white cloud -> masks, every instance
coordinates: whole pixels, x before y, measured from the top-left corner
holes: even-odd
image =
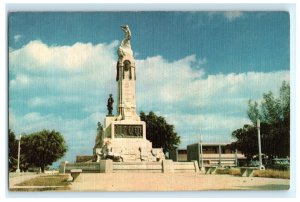
[[[69,151],[64,159],[71,161],[75,160],[75,156],[79,154],[86,154],[91,155],[94,142],[96,135],[96,125],[99,120],[102,120],[105,115],[97,112],[93,113],[86,117],[82,118],[63,118],[62,116],[53,114],[42,115],[41,113],[37,112],[31,112],[24,115],[16,115],[14,111],[10,109],[10,117],[9,127],[13,129],[16,134],[24,133],[28,134],[39,131],[44,129],[51,130],[55,130],[60,132],[64,136],[69,148]]]
[[[12,50],[9,54],[9,72],[12,76],[9,82],[9,88],[11,92],[21,94],[26,97],[28,106],[32,107],[43,106],[52,106],[69,102],[77,103],[79,101],[88,103],[96,95],[98,99],[104,96],[106,97],[110,92],[114,92],[116,88],[114,84],[116,59],[116,49],[117,41],[107,44],[99,44],[93,45],[90,43],[85,44],[81,43],[77,43],[71,46],[49,46],[40,41],[31,41],[23,47],[16,50]]]
[[[9,84],[12,88],[16,86],[20,87],[25,86],[27,86],[28,85],[30,81],[28,76],[23,74],[17,74],[15,79],[10,80]]]
[[[17,42],[22,38],[22,35],[19,34],[14,36],[14,41]]]
[[[10,79],[9,83],[10,107],[9,127],[18,134],[22,132],[34,132],[45,128],[59,130],[65,135],[70,147],[69,157],[73,157],[77,154],[91,152],[95,138],[96,124],[104,119],[106,112],[106,102],[108,94],[112,92],[116,98],[116,85],[115,77],[116,53],[117,41],[107,44],[77,43],[71,46],[49,46],[40,41],[32,41],[23,47],[9,52],[9,67]],[[160,56],[151,57],[136,61],[137,79],[136,83],[138,111],[142,110],[146,112],[152,110],[165,117],[170,123],[174,124],[177,131],[182,137],[182,146],[197,141],[193,137],[201,132],[208,141],[230,141],[232,130],[241,126],[248,121],[246,114],[248,99],[260,99],[263,93],[269,91],[277,92],[283,80],[289,80],[289,71],[265,72],[251,72],[210,75],[205,73],[202,65],[210,62],[204,57],[199,59],[194,54],[171,62]]]
[[[9,120],[9,127],[10,129],[14,129],[18,128],[18,125],[16,124],[17,120],[15,116],[15,114],[12,109],[13,108],[9,108],[9,112],[8,116]]]
[[[81,97],[79,96],[69,95],[65,96],[61,95],[62,96],[50,96],[38,97],[34,97],[28,100],[28,106],[31,107],[41,107],[41,106],[45,107],[54,106],[58,106],[62,104],[79,103],[81,102]]]
[[[140,78],[142,82],[137,86],[141,99],[147,100],[151,102],[157,100],[152,97],[158,98],[158,102],[167,102],[179,101],[186,98],[182,95],[182,91],[186,91],[189,83],[195,80],[200,78],[204,75],[204,71],[198,66],[192,68],[193,63],[197,62],[196,55],[191,55],[179,60],[173,62],[169,62],[160,56],[153,57],[142,60],[137,60],[137,75],[139,80]]]
[[[239,11],[226,11],[225,13],[224,11],[224,16],[230,21],[232,21],[237,18],[241,17],[243,14],[243,12]]]
[[[248,101],[250,99],[259,100],[262,96],[262,94],[270,90],[276,94],[283,80],[289,81],[289,71],[263,72],[253,72],[210,75],[205,74],[203,69],[192,67],[196,60],[196,56],[190,56],[174,62],[169,62],[158,56],[139,61],[137,61],[138,80],[137,91],[138,103],[140,107],[138,110],[148,111],[153,110],[163,116],[166,116],[168,121],[176,126],[176,130],[180,132],[183,140],[182,145],[190,143],[189,135],[193,134],[197,134],[202,130],[205,140],[217,142],[221,140],[227,142],[231,140],[231,132],[249,122],[246,114]]]
[[[215,16],[216,15],[220,15],[224,16],[227,20],[231,22],[232,21],[243,16],[244,14],[244,12],[240,11],[227,11],[223,12],[219,11],[210,11],[209,13],[208,11],[208,16],[211,17]]]
[[[207,63],[207,60],[204,56],[204,58],[199,60],[198,63],[199,66],[203,65]]]
[[[232,116],[219,112],[217,113],[199,114],[178,114],[174,113],[166,115],[166,119],[171,123],[175,125],[177,129],[180,129],[181,131],[186,133],[188,130],[188,134],[185,134],[182,138],[184,144],[192,143],[198,140],[193,139],[193,136],[202,134],[203,140],[209,142],[231,142],[231,132],[247,123],[251,122],[244,116]]]
[[[138,97],[140,97],[141,101],[151,106],[158,104],[166,105],[183,102],[188,106],[199,107],[204,107],[228,103],[235,104],[239,104],[250,99],[259,99],[263,93],[270,90],[276,93],[283,80],[289,80],[289,71],[267,72],[250,72],[235,74],[237,73],[210,75],[206,75],[201,68],[190,67],[196,60],[195,56],[189,56],[180,60],[169,63],[159,56],[137,61],[137,73],[138,77],[141,81],[137,87],[138,91]]]
[[[99,65],[111,65],[111,62],[114,61],[115,57],[113,52],[118,43],[119,42],[115,41],[109,44],[101,44],[93,45],[90,43],[85,44],[81,43],[76,43],[71,46],[50,46],[38,40],[30,42],[20,49],[16,50],[12,50],[9,54],[10,66],[10,70],[14,72],[27,70],[28,71],[52,71],[56,70],[76,72],[75,70],[83,70],[83,68],[91,69],[95,68]]]
[[[46,102],[46,100],[39,97],[35,97],[29,100],[29,106],[35,107],[38,106],[44,105]]]

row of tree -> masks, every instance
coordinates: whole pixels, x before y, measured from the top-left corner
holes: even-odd
[[[249,100],[248,105],[248,109],[247,114],[252,123],[252,125],[246,124],[241,128],[237,129],[232,132],[232,137],[236,140],[231,146],[239,150],[245,154],[249,159],[258,153],[257,121],[257,119],[261,119],[261,144],[262,152],[267,156],[271,158],[276,157],[285,157],[290,156],[290,84],[284,81],[281,86],[279,92],[279,96],[275,97],[271,91],[263,94],[263,98],[260,104],[256,101]]]
[[[29,134],[22,134],[20,144],[21,148],[20,157],[20,170],[26,171],[30,167],[40,167],[43,173],[46,166],[48,166],[62,157],[63,157],[67,150],[68,149],[65,141],[63,137],[59,132],[52,130],[53,131],[45,130]],[[16,170],[17,165],[18,145],[18,141],[13,131],[9,130],[9,134],[8,138],[9,144],[8,143],[9,166],[10,171]]]

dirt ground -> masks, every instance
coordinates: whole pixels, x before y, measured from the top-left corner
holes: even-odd
[[[105,173],[99,173],[95,174],[91,173],[83,173],[78,179],[78,181],[73,182],[70,187],[70,191],[175,191],[210,190],[288,190],[290,185],[290,180],[284,179],[265,178],[255,177],[242,177],[226,175],[207,175],[200,173]]]

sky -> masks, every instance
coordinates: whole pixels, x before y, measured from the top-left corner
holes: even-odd
[[[166,118],[167,122],[174,125],[176,131],[181,137],[180,149],[200,140],[200,133],[204,142],[232,142],[231,132],[251,121],[247,118],[247,104],[249,99],[261,101],[263,93],[270,91],[277,95],[282,82],[290,79],[290,67],[289,14],[285,12],[249,12],[231,11],[229,12],[74,12],[20,12],[10,13],[8,17],[9,81],[9,126],[16,134],[36,132],[43,129],[56,130],[63,134],[69,149],[63,160],[74,161],[77,155],[91,155],[96,136],[97,121],[103,122],[107,113],[106,104],[109,93],[117,97],[117,84],[115,80],[117,57],[117,49],[124,36],[119,25],[128,24],[132,32],[131,44],[136,61],[137,73],[136,87],[137,111],[153,112]]]

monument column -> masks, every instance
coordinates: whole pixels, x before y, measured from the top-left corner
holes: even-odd
[[[133,52],[130,45],[131,33],[127,24],[123,26],[121,26],[125,36],[118,50],[118,54],[117,73],[116,81],[118,82],[118,97],[117,110],[118,108],[117,120],[132,120],[139,121],[140,119],[136,112],[136,99],[135,92],[136,70],[135,61],[133,56]]]
[[[121,26],[125,36],[118,49],[118,60],[116,68],[116,81],[118,86],[117,99],[117,112],[116,116],[112,116],[112,108],[113,99],[109,99],[107,104],[108,114],[105,118],[104,123],[104,127],[100,130],[98,139],[96,139],[95,153],[102,159],[112,159],[115,161],[131,162],[133,161],[137,162],[144,161],[155,161],[164,159],[163,149],[159,148],[152,148],[152,143],[146,139],[146,123],[140,120],[140,118],[137,114],[136,109],[136,93],[135,89],[136,73],[136,67],[135,60],[133,56],[133,52],[130,45],[131,33],[128,25]]]

